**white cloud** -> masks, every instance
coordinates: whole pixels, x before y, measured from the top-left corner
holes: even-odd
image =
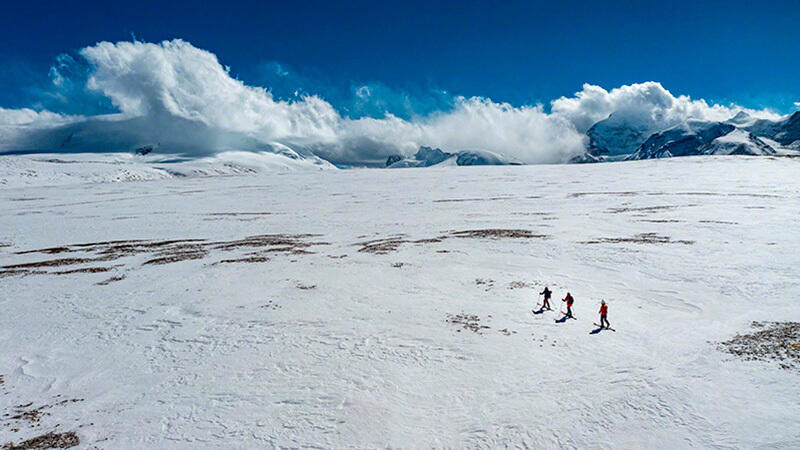
[[[606,118],[611,114],[623,118],[652,124],[654,128],[663,129],[689,119],[696,119],[714,121],[724,121],[743,110],[754,117],[777,119],[778,115],[768,111],[747,109],[733,104],[727,106],[715,104],[710,105],[704,100],[693,100],[687,96],[675,96],[657,82],[652,81],[623,86],[607,91],[601,87],[584,83],[582,91],[575,93],[574,97],[562,97],[552,102],[551,107],[552,113],[564,117],[574,124],[578,131],[585,132],[595,123]]]
[[[81,117],[58,114],[47,111],[36,111],[28,108],[16,109],[7,109],[0,107],[0,150],[16,150],[13,145],[24,138],[33,131],[65,125],[77,121],[84,119]]]
[[[518,107],[478,97],[457,97],[451,109],[407,120],[388,114],[382,118],[351,119],[343,116],[328,102],[317,96],[302,96],[292,101],[276,100],[267,89],[247,85],[232,77],[215,55],[180,39],[157,44],[140,42],[102,42],[81,50],[80,54],[91,66],[87,87],[108,98],[119,111],[114,117],[84,118],[30,110],[0,110],[0,149],[18,146],[97,151],[127,151],[138,145],[159,142],[164,150],[200,155],[233,150],[261,150],[276,142],[307,150],[339,163],[378,162],[393,153],[412,154],[422,145],[437,147],[447,151],[470,149],[487,150],[529,163],[563,162],[585,150],[585,130],[611,113],[626,116],[645,116],[660,124],[689,117],[724,120],[743,108],[733,106],[708,105],[705,101],[673,96],[658,83],[650,82],[610,90],[586,84],[574,97],[553,100],[551,113],[546,113],[541,105]],[[354,92],[362,100],[379,95],[367,85]],[[755,115],[769,114],[762,111],[750,111]],[[70,123],[68,130],[55,128]],[[60,75],[53,81],[64,83]]]
[[[252,133],[275,139],[290,137],[330,137],[333,129],[340,118],[331,105],[317,97],[311,96],[295,102],[275,101],[266,89],[248,86],[232,77],[212,53],[199,49],[182,40],[173,40],[157,44],[137,42],[102,43],[82,49],[80,54],[92,64],[94,71],[88,81],[88,87],[109,97],[114,105],[126,116],[165,115],[202,122],[209,126],[227,130]]]
[[[36,111],[28,108],[16,109],[7,109],[0,107],[0,125],[10,127],[38,127],[59,125],[71,122],[80,119],[80,117],[63,115],[46,111]]]
[[[440,148],[451,152],[467,149],[487,150],[530,163],[549,163],[562,162],[584,150],[584,136],[575,131],[571,124],[560,117],[544,113],[541,106],[514,107],[506,103],[496,103],[488,99],[474,98],[457,98],[453,110],[408,121],[390,115],[382,119],[366,118],[355,120],[343,119],[336,143],[332,147],[317,149],[321,155],[334,161],[361,160],[378,161],[393,153],[412,154],[422,145]]]

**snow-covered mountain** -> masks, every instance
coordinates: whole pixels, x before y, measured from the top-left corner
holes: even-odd
[[[777,120],[772,120],[754,117],[743,110],[724,122],[696,120],[686,120],[665,129],[656,129],[653,120],[612,115],[606,119],[598,122],[586,132],[589,139],[587,152],[571,159],[570,163],[581,163],[623,159],[631,160],[708,154],[713,155],[769,155],[800,150],[800,111]]]
[[[739,129],[736,129],[726,134],[716,138],[702,148],[703,154],[716,155],[771,155],[776,153],[775,149],[762,139],[747,131]]]
[[[475,166],[498,165],[521,165],[518,161],[512,160],[501,155],[492,152],[481,150],[464,150],[454,153],[445,152],[440,149],[422,146],[412,158],[405,158],[400,155],[392,155],[387,158],[386,165],[387,168],[428,167],[439,165]]]
[[[783,118],[778,121],[772,121],[764,119],[755,119],[745,120],[748,118],[737,116],[742,123],[738,126],[758,136],[769,138],[782,145],[791,148],[800,148],[800,110],[791,115]]]
[[[751,133],[737,128],[729,123],[699,121],[691,120],[664,131],[652,135],[631,155],[626,159],[633,160],[700,155],[728,155],[732,154],[745,155],[769,155],[775,153],[775,149]]]
[[[587,132],[589,143],[588,153],[593,156],[612,156],[631,154],[651,135],[659,131],[658,126],[650,119],[633,116],[627,116],[611,114],[609,117],[594,124]]]

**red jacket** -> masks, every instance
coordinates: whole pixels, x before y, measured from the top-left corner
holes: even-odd
[[[566,302],[568,306],[571,306],[574,302],[574,300],[572,296],[568,293],[565,299]]]
[[[604,305],[601,305],[600,311],[599,311],[602,316],[606,316],[607,314],[608,305],[606,304],[602,304]]]

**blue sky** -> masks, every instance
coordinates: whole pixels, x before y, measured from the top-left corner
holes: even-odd
[[[659,81],[672,92],[725,104],[733,102],[752,108],[770,107],[785,114],[800,97],[800,47],[795,43],[800,7],[796,2],[779,1],[757,4],[750,2],[421,2],[228,2],[224,3],[144,1],[130,2],[86,1],[79,7],[69,2],[7,2],[0,20],[0,107],[48,105],[45,95],[51,83],[47,72],[61,53],[72,54],[94,42],[137,39],[152,42],[179,37],[217,55],[221,63],[231,67],[231,73],[247,84],[270,87],[278,97],[289,97],[297,90],[318,94],[349,115],[377,115],[384,109],[403,115],[445,108],[451,95],[480,96],[517,105],[541,103],[576,92],[587,82],[608,88],[650,80]],[[381,104],[359,105],[355,90],[366,83],[384,99]],[[102,99],[84,99],[80,106],[61,104],[59,108],[107,108]]]

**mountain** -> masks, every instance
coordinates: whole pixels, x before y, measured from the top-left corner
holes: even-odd
[[[660,131],[650,120],[644,120],[640,118],[612,114],[607,118],[594,124],[586,133],[589,139],[589,148],[588,153],[593,156],[615,156],[633,153],[645,140],[654,133]]]
[[[728,133],[716,138],[702,148],[703,154],[716,155],[771,155],[776,153],[775,149],[760,138],[749,132],[741,129],[736,129]]]
[[[716,155],[729,154],[740,154],[755,155],[774,154],[782,148],[800,150],[800,110],[777,121],[755,117],[741,110],[734,116],[723,122],[712,122],[691,119],[668,128],[658,125],[653,118],[627,114],[623,115],[615,113],[593,125],[586,133],[589,140],[587,152],[571,159],[569,163],[588,163],[608,160],[657,158],[704,154]]]
[[[774,128],[775,134],[771,136],[767,136],[785,146],[800,146],[800,111],[798,111],[787,118],[778,122]]]
[[[754,118],[742,111],[727,122],[752,133],[757,136],[767,138],[773,140],[782,146],[791,147],[800,147],[800,115],[800,111],[796,111],[795,113],[776,121]]]
[[[416,154],[411,158],[405,158],[400,155],[392,155],[387,158],[386,167],[392,168],[427,167],[447,164],[461,166],[507,165],[520,165],[521,163],[492,152],[481,150],[463,150],[456,153],[443,152],[441,149],[421,146]]]
[[[768,144],[751,133],[726,122],[713,122],[690,120],[682,124],[652,135],[631,155],[625,159],[635,160],[697,155],[729,155],[733,154],[748,155],[763,155],[774,154],[775,150]]]
[[[464,150],[458,152],[456,155],[456,164],[459,166],[475,166],[498,165],[521,165],[521,163],[504,156],[488,151],[480,150]]]

